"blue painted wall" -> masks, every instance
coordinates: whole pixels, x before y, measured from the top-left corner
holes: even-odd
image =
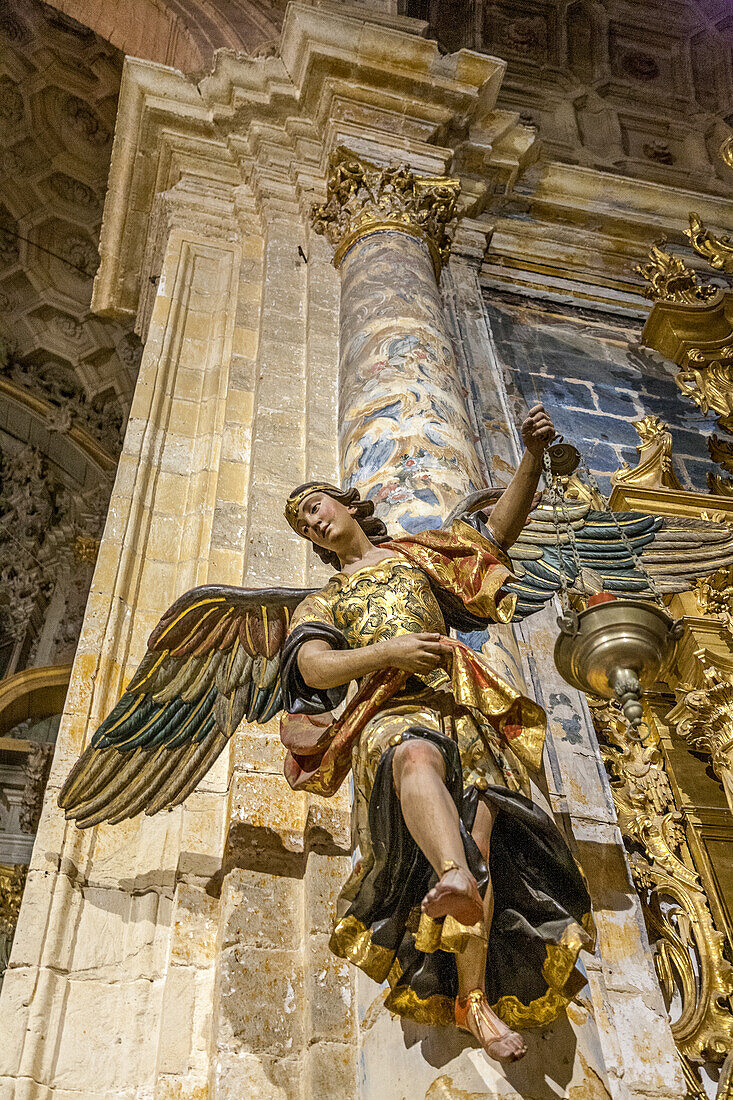
[[[621,319],[614,323],[528,302],[516,304],[487,300],[487,308],[497,358],[503,370],[515,420],[519,423],[527,407],[541,401],[551,414],[558,430],[584,453],[590,467],[606,489],[610,485],[610,476],[625,461],[636,466],[638,437],[631,421],[653,413],[669,425],[673,435],[675,468],[683,487],[707,492],[706,473],[712,468],[705,439],[715,428],[715,415],[703,416],[690,400],[682,396],[673,379],[677,367],[638,345],[642,327]],[[474,368],[474,394],[479,422],[487,433],[493,429],[485,411],[491,406],[485,392],[490,373]]]

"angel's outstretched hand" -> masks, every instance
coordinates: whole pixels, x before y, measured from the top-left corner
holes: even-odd
[[[556,432],[552,420],[542,405],[538,404],[531,408],[521,426],[521,434],[526,450],[536,458],[541,458],[544,448],[555,438]]]

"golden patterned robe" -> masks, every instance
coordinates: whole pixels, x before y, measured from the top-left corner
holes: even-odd
[[[323,715],[345,694],[313,691],[302,680],[297,665],[297,648],[312,637],[324,638],[335,648],[357,648],[406,633],[447,633],[451,621],[463,630],[511,618],[515,599],[501,590],[511,574],[506,557],[469,524],[457,520],[450,532],[432,531],[380,544],[393,556],[349,574],[339,573],[297,608],[283,655],[283,685],[293,713],[283,717],[282,738],[289,750],[285,773],[294,787],[331,795],[352,768],[354,787],[352,833],[357,862],[340,895],[331,948],[379,981],[389,980],[388,1008],[421,1022],[450,1024],[456,987],[455,954],[465,949],[469,935],[482,935],[481,925],[468,930],[450,917],[438,922],[420,915],[419,903],[436,876],[406,830],[391,778],[391,758],[398,743],[415,736],[431,740],[445,758],[447,786],[457,806],[468,863],[483,895],[489,875],[470,833],[479,798],[486,799],[499,811],[492,836],[492,880],[497,891],[497,908],[488,947],[487,995],[500,1015],[514,1028],[546,1023],[561,1012],[578,984],[575,964],[580,947],[591,944],[588,892],[560,833],[546,815],[529,801],[528,768],[539,768],[546,725],[543,709],[491,669],[483,657],[454,639],[446,639],[446,664],[420,677],[392,668],[366,676],[338,719]],[[503,889],[507,866],[529,859],[526,880]],[[314,723],[322,729],[317,745],[310,748]],[[531,910],[521,912],[529,897]]]
[[[430,531],[380,544],[396,556],[350,574],[337,573],[322,590],[308,597],[296,611],[291,626],[291,636],[310,623],[324,623],[338,631],[352,649],[400,634],[430,632],[448,635],[442,602],[450,615],[457,606],[473,619],[473,629],[492,621],[509,622],[517,599],[501,590],[511,574],[507,557],[466,522],[458,520],[449,531]],[[449,667],[428,678],[424,685],[450,692],[458,715],[472,714],[484,725],[489,724],[504,744],[507,768],[512,774],[512,784],[529,791],[526,770],[540,768],[546,725],[543,709],[489,667],[484,658],[459,642],[452,640]],[[385,669],[366,677],[340,717],[324,733],[317,752],[306,756],[292,751],[286,764],[286,776],[293,787],[329,796],[337,790],[351,766],[351,749],[367,724],[394,698],[415,692],[415,679],[397,669]],[[288,749],[297,742],[297,727],[307,723],[302,716],[284,715],[281,738]]]

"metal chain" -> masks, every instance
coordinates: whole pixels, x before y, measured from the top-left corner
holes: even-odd
[[[649,572],[644,565],[640,556],[633,546],[611,508],[597,481],[588,466],[585,458],[581,456],[580,467],[588,482],[602,504],[602,510],[611,517],[622,541],[637,570],[645,580],[655,600],[662,609],[666,611],[666,606],[663,601],[661,593]]]
[[[546,448],[543,453],[543,463],[545,480],[550,494],[553,513],[553,524],[555,532],[556,544],[560,574],[560,598],[562,610],[566,614],[570,612],[570,604],[568,592],[568,581],[563,558],[560,535],[560,522],[557,504],[558,494],[558,479],[552,474],[551,461],[548,451]]]

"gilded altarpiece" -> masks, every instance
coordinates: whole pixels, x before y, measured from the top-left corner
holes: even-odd
[[[672,596],[668,609],[684,624],[674,666],[666,681],[647,694],[642,738],[629,740],[615,711],[599,701],[589,700],[608,773],[635,884],[640,895],[659,980],[669,1010],[672,1030],[681,1056],[689,1097],[731,1097],[731,1052],[733,1040],[733,827],[731,785],[733,734],[732,688],[733,652],[731,571],[729,566],[695,583],[692,590]],[[672,453],[672,437],[665,424],[650,418],[636,426],[641,438],[638,466],[618,472],[609,501],[616,511],[639,507],[653,515],[682,515],[690,522],[712,519],[729,524],[733,521],[731,499],[684,491],[676,476]],[[698,556],[703,569],[704,549]]]

